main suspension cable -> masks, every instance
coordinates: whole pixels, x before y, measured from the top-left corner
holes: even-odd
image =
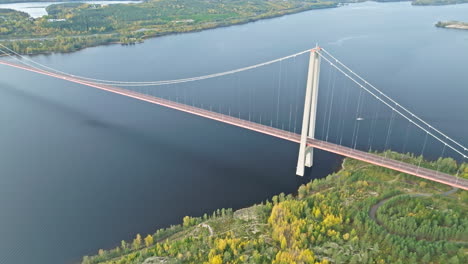
[[[72,74],[55,69],[37,62],[14,51],[0,43],[0,47],[2,47],[22,59],[29,61],[34,64],[54,72],[74,78],[92,82],[95,84],[109,85],[120,86],[157,86],[169,84],[182,83],[214,78],[237,73],[245,71],[254,69],[299,56],[311,51],[307,50],[283,57],[254,65],[233,70],[212,74],[195,77],[170,80],[155,81],[135,82],[122,81],[108,80],[96,79]],[[2,52],[26,65],[34,67],[16,58],[10,54],[4,51]]]

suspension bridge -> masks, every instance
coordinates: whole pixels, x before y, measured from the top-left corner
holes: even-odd
[[[39,63],[27,57],[23,56],[0,44],[0,50],[12,60],[0,60],[0,65],[11,67],[52,77],[147,102],[250,130],[297,143],[299,143],[299,151],[296,175],[304,176],[304,167],[311,167],[313,163],[313,149],[319,149],[379,166],[462,189],[468,190],[468,180],[459,177],[460,168],[454,173],[450,174],[438,168],[427,168],[422,165],[422,157],[418,165],[396,160],[386,154],[371,153],[372,143],[380,125],[377,118],[370,123],[370,130],[376,130],[367,133],[367,146],[360,149],[359,138],[365,94],[373,99],[392,113],[386,132],[384,150],[388,147],[396,116],[408,123],[406,130],[406,142],[408,138],[408,133],[412,126],[425,135],[421,152],[423,156],[429,138],[442,146],[442,157],[449,151],[461,162],[467,161],[468,149],[458,142],[434,127],[401,105],[361,77],[323,48],[318,47],[274,60],[230,71],[196,77],[171,80],[138,82],[107,80],[84,77],[64,72]],[[256,119],[249,101],[249,113],[243,118],[241,114],[241,106],[235,111],[228,107],[224,109],[220,106],[215,110],[211,104],[207,110],[202,104],[197,105],[194,101],[190,102],[186,95],[182,103],[179,95],[175,100],[159,97],[154,89],[147,88],[189,83],[232,75],[283,62],[304,55],[309,55],[307,59],[308,64],[305,81],[305,99],[299,90],[295,91],[304,102],[300,134],[296,132],[298,113],[298,102],[293,108],[293,103],[289,103],[289,121],[280,124],[280,93],[282,73],[282,65],[280,64],[279,86],[277,92],[276,113],[271,113],[262,122],[262,114]],[[351,143],[347,145],[343,139],[345,120],[338,120],[337,125],[342,131],[337,133],[334,142],[329,135],[334,100],[327,103],[325,117],[322,129],[327,131],[324,138],[320,139],[315,136],[317,119],[317,111],[322,59],[334,72],[329,77],[339,74],[359,89],[359,95],[357,104]],[[340,105],[340,110],[344,112],[350,97],[348,89],[343,100],[335,103]],[[336,80],[328,80],[329,93],[332,99],[335,92],[334,88]],[[339,112],[338,116],[344,117],[343,113]],[[140,90],[133,88],[138,86]]]

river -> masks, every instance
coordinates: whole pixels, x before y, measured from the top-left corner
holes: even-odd
[[[47,264],[76,263],[83,255],[96,253],[99,248],[113,248],[123,239],[131,239],[137,233],[146,234],[168,225],[180,223],[184,215],[198,216],[222,207],[241,208],[261,201],[281,192],[293,193],[299,185],[313,178],[323,177],[340,166],[339,156],[317,151],[314,167],[302,178],[295,177],[295,171],[298,146],[292,143],[120,96],[0,65],[0,264],[42,263]],[[248,24],[193,33],[174,35],[147,40],[143,44],[131,46],[113,45],[86,49],[75,53],[33,56],[34,60],[72,73],[105,79],[143,80],[183,78],[238,68],[291,54],[320,44],[392,97],[463,144],[468,145],[468,32],[436,28],[434,24],[440,20],[468,20],[468,5],[428,7],[415,7],[406,2],[394,3],[365,2],[332,9],[316,10]],[[440,148],[426,148],[425,156],[438,157]],[[400,145],[403,136],[394,132],[393,144]],[[247,73],[240,80],[249,83],[256,79]],[[367,118],[376,110],[369,107],[362,115]],[[228,83],[215,82],[213,86],[230,88]],[[418,150],[416,138],[410,141],[411,149]],[[292,91],[285,81],[284,95]],[[320,98],[327,98],[326,86],[322,90]],[[319,104],[319,113],[326,107]],[[321,116],[319,127],[325,122]]]

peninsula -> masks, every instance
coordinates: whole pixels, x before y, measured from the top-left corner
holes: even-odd
[[[468,30],[468,23],[464,22],[456,21],[438,21],[435,26],[437,27],[444,28],[455,29]]]

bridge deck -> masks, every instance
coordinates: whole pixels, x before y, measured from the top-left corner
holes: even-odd
[[[0,64],[25,70],[76,83],[118,94],[185,112],[236,126],[266,134],[294,142],[299,143],[300,139],[300,135],[279,129],[256,123],[244,120],[238,118],[183,104],[116,87],[98,84],[34,68],[0,60]],[[468,180],[432,170],[423,168],[410,164],[383,157],[375,154],[353,149],[335,144],[314,139],[308,139],[307,144],[312,147],[373,164],[426,179],[455,187],[466,190],[468,190]]]

